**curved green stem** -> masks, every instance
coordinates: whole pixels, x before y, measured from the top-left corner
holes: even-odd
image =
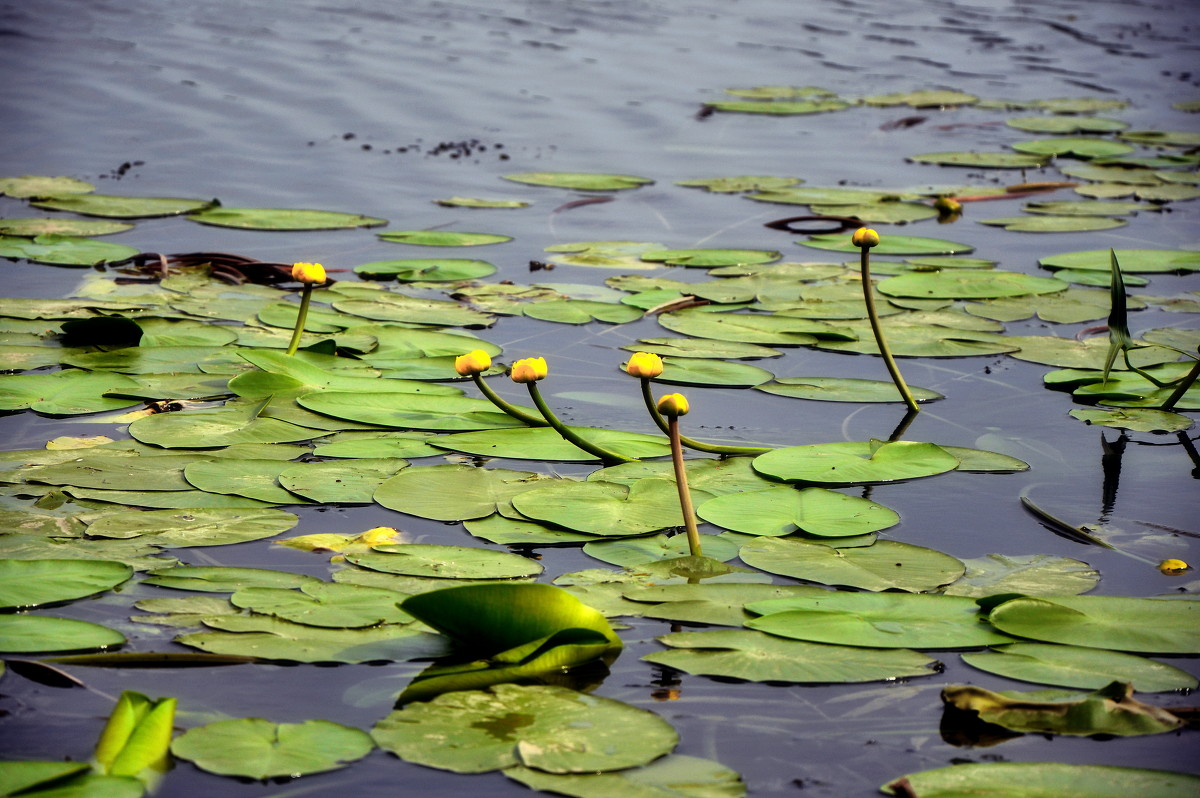
[[[528,382],[527,386],[531,397],[537,409],[541,412],[549,426],[555,429],[564,439],[599,459],[607,465],[621,463],[639,462],[636,458],[632,458],[612,452],[589,442],[569,429],[557,418],[546,404],[539,391],[536,382]]]
[[[305,283],[302,290],[301,300],[296,323],[286,354],[290,356],[295,354],[298,348],[301,336],[305,326],[311,300],[312,284]]]
[[[864,297],[870,324],[880,352],[884,359],[889,373],[910,411],[918,413],[920,409],[898,368],[894,360],[884,336],[875,305],[870,277],[869,256],[869,247],[862,247],[860,262]]]
[[[668,435],[670,439],[675,477],[690,552],[692,556],[698,557],[703,556],[700,537],[697,526],[688,484],[677,417],[671,417],[668,422]]]
[[[682,444],[694,450],[726,455],[756,455],[772,451],[772,448],[762,447],[738,446],[725,446],[700,442],[680,434],[680,439]],[[669,436],[669,424],[658,410],[651,391],[649,378],[640,378],[643,399],[651,417],[662,432]]]
[[[526,412],[520,408],[504,400],[489,387],[479,374],[471,374],[472,378],[476,385],[483,395],[501,410],[512,417],[528,425],[538,427],[551,426],[545,419]]]
[[[1172,411],[1175,405],[1196,381],[1200,374],[1200,360],[1197,360],[1187,374],[1182,377],[1168,398],[1163,404],[1161,409],[1167,411]]]

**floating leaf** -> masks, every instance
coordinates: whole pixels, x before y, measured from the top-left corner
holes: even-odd
[[[1057,137],[1018,142],[1010,145],[1016,152],[1047,156],[1066,156],[1086,159],[1101,158],[1108,158],[1132,152],[1135,148],[1119,142],[1087,137]]]
[[[444,521],[454,521],[485,517],[494,513],[519,493],[544,486],[546,478],[533,472],[483,468],[459,464],[449,464],[407,469],[382,483],[374,495],[374,500],[387,508],[412,515]]]
[[[799,532],[826,537],[842,537],[871,533],[899,523],[899,516],[892,510],[869,500],[821,488],[808,488],[797,490],[786,486],[763,490],[724,494],[698,505],[696,512],[704,520],[730,530],[758,536],[780,536]]]
[[[1088,647],[1148,653],[1200,654],[1200,602],[1108,596],[1056,596],[1037,598],[1017,598],[1000,604],[991,611],[988,620],[1002,631],[1036,640]]]
[[[79,620],[40,615],[8,614],[0,616],[0,653],[43,653],[102,649],[125,644],[126,638],[119,632],[97,624]]]
[[[123,245],[67,235],[42,234],[32,239],[16,236],[0,235],[0,258],[27,259],[35,262],[58,265],[87,266],[123,260],[138,254],[137,249]]]
[[[1022,153],[998,152],[938,152],[909,156],[907,160],[918,163],[928,163],[946,166],[960,166],[980,168],[992,168],[1027,169],[1038,168],[1046,164],[1047,156]]]
[[[1124,226],[1127,222],[1121,219],[1093,216],[1052,216],[1046,215],[1031,217],[1002,217],[977,220],[981,224],[1002,227],[1008,231],[1043,233],[1068,232],[1085,232],[1111,229]]]
[[[189,219],[207,225],[256,230],[282,230],[293,231],[341,229],[385,225],[388,220],[360,215],[329,211],[297,209],[234,208],[218,206],[188,215]]]
[[[531,203],[520,200],[494,200],[478,198],[456,197],[440,200],[434,200],[436,204],[449,207],[490,208],[520,208],[529,207]]]
[[[945,90],[928,89],[915,91],[868,96],[862,99],[865,104],[875,106],[884,106],[907,105],[916,108],[926,108],[968,105],[972,105],[979,102],[979,98],[973,95],[953,90]]]
[[[95,190],[95,185],[69,177],[33,176],[22,176],[20,177],[0,178],[0,194],[16,198],[49,197],[67,194],[86,194]]]
[[[760,538],[741,547],[741,558],[747,564],[765,571],[821,584],[849,586],[875,591],[897,589],[915,592],[932,590],[952,582],[961,576],[965,570],[962,563],[950,556],[935,550],[892,541],[879,541],[870,546],[842,548],[790,538]],[[863,641],[844,641],[861,645]]]
[[[939,239],[910,236],[882,235],[880,243],[873,251],[876,255],[956,255],[970,253],[974,248],[968,245]],[[813,248],[844,253],[859,253],[859,248],[852,243],[849,235],[839,233],[815,235],[800,243]]]
[[[566,481],[522,493],[512,498],[513,506],[523,515],[535,520],[594,535],[611,536],[639,535],[683,524],[677,489],[673,482],[665,479],[642,479],[629,486],[602,481],[572,482]],[[705,496],[693,488],[693,500],[699,503]]]
[[[409,464],[406,460],[392,459],[381,460],[361,458],[350,461],[334,462],[316,462],[292,464],[278,473],[278,479],[281,486],[290,492],[319,503],[370,503],[380,485]]]
[[[878,290],[888,296],[920,298],[944,298],[973,299],[1051,293],[1065,290],[1070,286],[1059,280],[1048,277],[1035,277],[1021,273],[996,270],[979,271],[967,270],[951,270],[934,272],[914,272],[891,277],[879,283]]]
[[[1071,416],[1086,423],[1134,431],[1162,433],[1179,432],[1189,429],[1193,424],[1193,420],[1187,416],[1176,413],[1148,408],[1108,409],[1096,408],[1076,408],[1068,412]]]
[[[482,773],[520,764],[549,773],[595,773],[641,766],[673,750],[679,738],[670,725],[653,713],[614,700],[549,686],[524,686],[500,684],[488,690],[448,693],[425,703],[414,703],[389,714],[375,725],[372,734],[377,744],[408,762],[463,773]]]
[[[320,413],[361,423],[393,428],[397,427],[421,430],[444,430],[449,431],[508,428],[522,424],[499,410],[488,400],[463,397],[402,393],[367,393],[344,391],[319,391],[300,396],[297,401],[302,407]]]
[[[1164,771],[1096,765],[1078,765],[1054,763],[1001,763],[989,762],[958,764],[948,767],[909,774],[880,789],[887,794],[897,796],[916,794],[926,798],[947,798],[995,791],[1000,784],[1009,793],[1025,796],[1070,794],[1074,798],[1117,798],[1136,794],[1140,798],[1177,798],[1200,789],[1200,776]]]
[[[167,448],[189,448],[216,447],[244,443],[280,443],[307,440],[315,436],[316,432],[276,419],[258,417],[259,403],[239,405],[229,403],[219,408],[150,415],[136,420],[129,425],[129,434],[140,442]]]
[[[27,608],[45,604],[69,601],[107,591],[128,580],[134,571],[129,566],[118,562],[74,560],[18,560],[0,559],[0,608]]]
[[[641,311],[628,305],[577,299],[544,300],[523,307],[524,314],[528,317],[547,321],[576,324],[584,324],[594,321],[618,324],[634,321],[642,316]]]
[[[715,101],[705,103],[705,107],[718,111],[742,113],[776,115],[797,115],[836,111],[849,107],[848,103],[838,100],[786,101],[782,100],[774,101],[731,101]]]
[[[544,569],[539,563],[513,553],[480,548],[428,544],[387,544],[375,546],[371,552],[347,552],[346,561],[368,569],[396,574],[433,577],[445,579],[509,579],[537,575]]]
[[[529,172],[502,176],[507,180],[532,185],[594,191],[605,191],[630,189],[653,183],[650,179],[636,176],[609,174],[554,172]]]
[[[379,239],[391,242],[423,246],[473,246],[507,242],[512,240],[511,236],[491,234],[460,232],[440,230],[410,230],[408,231],[390,231],[377,234]]]
[[[768,250],[714,249],[679,249],[675,250],[653,250],[641,253],[641,260],[666,263],[670,265],[707,268],[774,262],[782,257],[781,252]]]
[[[776,395],[809,400],[844,402],[904,402],[893,382],[853,378],[815,377],[777,377],[774,382],[754,386],[759,390]],[[944,398],[943,394],[927,389],[910,386],[910,391],[918,402],[931,401]]]
[[[634,537],[612,540],[592,540],[584,545],[583,550],[585,554],[605,562],[623,567],[633,567],[647,562],[677,558],[691,554],[686,535],[669,536],[660,534],[647,537]],[[731,560],[738,556],[739,542],[724,536],[711,536],[704,536],[703,545],[705,556],[724,562]]]
[[[660,338],[640,338],[636,344],[622,345],[622,349],[635,352],[642,351],[666,357],[721,358],[729,359],[738,358],[775,357],[781,354],[778,350],[768,347],[754,344],[706,339],[660,337]]]
[[[92,537],[123,538],[142,536],[153,536],[152,543],[169,548],[195,546],[225,545],[272,537],[293,528],[298,521],[297,515],[274,509],[247,510],[233,509],[204,509],[195,508],[186,510],[160,510],[121,512],[102,515],[88,525],[87,534]]]
[[[439,436],[433,443],[440,448],[488,457],[503,457],[526,460],[545,460],[567,462],[587,462],[596,460],[596,456],[583,450],[562,438],[556,431],[548,427],[521,428],[463,433]],[[663,436],[598,428],[568,426],[569,429],[589,442],[621,455],[634,458],[663,456],[669,454],[669,443]]]
[[[877,445],[861,442],[817,444],[778,449],[756,457],[753,462],[755,470],[769,477],[786,481],[840,484],[886,482],[930,476],[957,468],[958,460],[936,444],[907,441],[896,441]]]
[[[1034,116],[1009,119],[1005,122],[1008,126],[1029,132],[1055,134],[1090,133],[1104,133],[1120,131],[1128,127],[1127,123],[1116,120],[1093,117],[1071,116]]]
[[[124,223],[93,220],[54,218],[0,218],[0,235],[7,236],[35,237],[45,235],[82,237],[106,235],[122,232],[132,229],[133,225]]]
[[[965,648],[1009,642],[1011,638],[980,622],[979,606],[971,598],[911,593],[852,593],[835,591],[816,596],[797,596],[747,604],[747,610],[762,616],[745,622],[747,626],[777,635],[816,642],[879,648]],[[847,555],[870,550],[866,549],[845,550]]]
[[[299,723],[276,723],[260,718],[243,718],[219,721],[185,731],[171,744],[171,752],[176,756],[193,762],[197,767],[216,774],[262,780],[277,778],[291,778],[338,769],[367,755],[375,747],[371,737],[365,732],[325,720],[309,720]]]
[[[594,774],[554,774],[518,766],[507,767],[502,771],[505,776],[534,790],[581,798],[606,798],[617,795],[632,798],[740,798],[745,795],[745,786],[736,772],[714,761],[683,755],[668,755],[642,767],[618,772]]]
[[[193,212],[210,207],[213,202],[193,199],[149,197],[130,197],[94,194],[59,195],[33,201],[31,205],[45,209],[74,212],[82,215],[124,219],[172,216]]]
[[[694,358],[681,360],[669,360],[665,362],[662,374],[656,378],[657,382],[666,384],[695,385],[715,387],[753,387],[772,378],[773,374],[765,369],[747,364],[729,363],[723,360]]]
[[[74,369],[41,374],[7,375],[0,382],[0,410],[28,409],[52,415],[71,415],[123,409],[137,403],[126,398],[118,398],[105,395],[123,390],[136,390],[139,384],[125,375]]]
[[[511,519],[497,514],[483,518],[467,520],[463,526],[472,536],[500,545],[540,545],[594,541],[594,536],[553,528],[531,521]]]
[[[266,569],[211,566],[181,566],[152,572],[143,580],[142,584],[192,591],[232,593],[245,587],[256,586],[289,588],[316,581],[314,577]]]
[[[1068,595],[1084,593],[1094,588],[1100,580],[1100,574],[1086,563],[1069,558],[1046,555],[1010,556],[990,554],[981,558],[962,560],[967,570],[963,577],[943,591],[946,595],[977,597],[1006,594],[1041,595]]]
[[[496,272],[496,267],[486,261],[466,259],[404,259],[368,262],[355,267],[354,272],[370,278],[392,278],[405,282],[430,281],[450,281],[471,280],[489,276]]]
[[[698,179],[676,181],[676,185],[692,187],[700,187],[715,193],[738,193],[756,190],[768,190],[797,185],[805,181],[797,178],[766,176],[737,176],[729,177]]]
[[[1133,130],[1118,133],[1118,138],[1149,146],[1164,146],[1195,147],[1200,146],[1200,133],[1192,131]]]
[[[1194,689],[1197,685],[1196,677],[1171,665],[1134,655],[1101,649],[1033,643],[1013,643],[982,652],[964,652],[961,656],[966,663],[983,671],[1023,681],[1077,688],[1100,689],[1115,680],[1131,683],[1138,692],[1163,692]]]
[[[799,346],[816,343],[819,335],[847,339],[852,335],[840,331],[825,322],[778,315],[738,313],[718,313],[686,310],[664,314],[658,318],[662,326],[675,332],[718,340],[762,344]]]
[[[304,625],[331,628],[362,628],[388,623],[410,623],[413,617],[397,608],[397,604],[405,598],[404,594],[390,590],[346,584],[319,582],[314,581],[301,584],[298,590],[275,587],[247,587],[239,589],[229,599],[234,606]]]

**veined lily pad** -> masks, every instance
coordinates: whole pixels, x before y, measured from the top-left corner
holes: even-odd
[[[136,390],[139,386],[134,380],[124,375],[100,371],[87,371],[80,369],[69,369],[61,371],[41,374],[8,375],[0,379],[0,410],[13,410],[28,409],[52,415],[72,415],[122,409],[136,403],[128,398],[111,397],[106,394],[127,390]]]
[[[0,218],[0,235],[7,236],[35,237],[45,235],[87,237],[114,234],[132,229],[133,225],[125,223],[107,221],[59,218]]]
[[[401,294],[380,292],[369,299],[361,298],[335,300],[332,304],[336,311],[376,321],[445,326],[488,326],[496,320],[492,315],[474,310],[459,303],[440,300],[412,298]]]
[[[33,201],[33,206],[51,210],[68,211],[87,216],[128,219],[173,216],[209,208],[213,202],[193,199],[146,197],[130,197],[94,194],[61,195]]]
[[[244,718],[219,721],[187,730],[172,742],[171,751],[175,756],[191,761],[201,769],[221,775],[263,780],[275,778],[293,779],[301,776],[338,769],[367,755],[375,746],[368,733],[325,720],[308,720],[301,723],[276,723],[260,718]]]
[[[977,597],[1002,594],[1043,595],[1071,595],[1084,593],[1094,588],[1100,580],[1100,574],[1086,563],[1069,558],[1038,555],[1010,557],[998,554],[991,554],[984,557],[962,561],[967,569],[963,577],[943,591],[946,595]]]
[[[507,242],[512,240],[512,236],[492,234],[460,232],[439,230],[412,230],[408,231],[392,231],[376,234],[382,240],[413,245],[450,247],[457,246],[473,246]]]
[[[595,540],[595,536],[550,527],[531,521],[507,518],[498,514],[482,518],[466,520],[463,527],[474,537],[500,545],[546,545],[564,543],[588,542]]]
[[[278,479],[281,486],[290,492],[319,503],[371,503],[374,494],[382,483],[409,465],[405,459],[376,459],[360,458],[346,461],[301,463],[290,465],[278,473]]]
[[[798,490],[788,487],[777,487],[764,490],[725,494],[711,499],[697,506],[697,514],[706,521],[730,530],[758,536],[780,536],[800,532],[826,537],[841,537],[865,534],[887,528],[899,522],[899,516],[892,510],[869,500],[815,487]]]
[[[195,509],[185,510],[159,510],[120,512],[103,515],[88,525],[87,534],[92,537],[121,538],[152,536],[151,543],[169,548],[197,546],[226,545],[271,537],[291,529],[298,521],[297,515],[274,509],[247,510],[231,509]]]
[[[1105,230],[1124,226],[1127,222],[1120,219],[1096,216],[1053,216],[1045,215],[1029,217],[1005,217],[977,220],[981,224],[1001,227],[1009,231],[1044,233],[1067,232],[1083,232]]]
[[[982,652],[964,652],[961,656],[966,663],[983,671],[1023,681],[1085,689],[1100,689],[1115,681],[1131,683],[1138,692],[1162,692],[1193,689],[1198,685],[1196,677],[1171,665],[1135,655],[1093,648],[1033,643],[1013,643]]]
[[[406,595],[391,590],[339,583],[309,582],[299,586],[299,590],[273,587],[248,587],[237,590],[229,599],[233,605],[256,613],[269,615],[303,625],[331,628],[364,628],[386,623],[410,623],[413,617],[396,606]]]
[[[519,766],[508,767],[502,771],[505,776],[534,790],[579,798],[602,798],[618,795],[628,798],[659,798],[668,795],[672,798],[742,798],[745,794],[745,788],[736,772],[714,761],[683,755],[668,755],[642,767],[617,772],[594,774],[554,774]]]
[[[76,560],[16,560],[0,559],[0,608],[22,608],[72,600],[99,593],[113,588],[129,579],[134,570],[127,565],[116,562]]]
[[[892,541],[878,541],[870,546],[839,548],[821,543],[811,543],[792,538],[759,537],[741,548],[741,560],[761,570],[821,584],[840,585],[875,591],[894,589],[916,592],[933,590],[954,581],[964,573],[964,565],[957,559],[935,550]]]
[[[622,567],[635,567],[649,562],[675,559],[690,555],[690,545],[685,535],[677,534],[673,536],[660,534],[647,537],[632,537],[609,540],[592,540],[583,546],[584,553],[598,560]],[[719,535],[709,535],[704,537],[703,546],[705,557],[726,563],[738,556],[740,541]]]
[[[485,261],[466,259],[403,259],[369,262],[355,267],[354,272],[372,278],[392,278],[405,282],[432,281],[454,281],[478,279],[495,273],[497,267]]]
[[[750,364],[732,363],[721,360],[691,358],[679,360],[669,360],[665,363],[663,373],[655,380],[665,384],[696,385],[718,387],[753,387],[771,379],[773,375],[770,371]]]
[[[605,536],[620,536],[639,535],[683,524],[676,485],[663,479],[642,479],[628,487],[616,483],[599,481],[577,482],[564,481],[513,496],[512,505],[523,515],[535,520],[594,535]],[[693,500],[698,503],[708,496],[693,488]]]
[[[313,454],[322,457],[347,458],[386,459],[417,458],[438,454],[442,451],[430,445],[429,441],[435,433],[406,431],[392,432],[376,432],[344,431],[324,439],[313,448]]]
[[[1122,272],[1138,273],[1183,272],[1200,270],[1200,252],[1183,250],[1131,249],[1115,249],[1115,256],[1119,261]],[[1051,269],[1095,270],[1109,271],[1111,267],[1110,249],[1072,252],[1045,257],[1038,261],[1041,266]]]
[[[372,732],[377,744],[407,761],[461,773],[479,773],[520,765],[551,773],[593,773],[641,766],[673,750],[679,738],[670,725],[655,714],[620,702],[552,686],[524,686],[499,684],[486,691],[468,691],[445,694],[425,703],[414,703],[391,713],[376,724]]]
[[[670,265],[707,268],[771,262],[779,260],[782,256],[780,252],[765,250],[713,249],[681,249],[677,250],[653,250],[641,253],[641,260],[666,263]]]
[[[676,185],[702,188],[715,193],[738,193],[755,190],[766,190],[797,185],[805,181],[797,178],[766,176],[737,176],[676,181]]]
[[[207,225],[256,230],[282,230],[291,231],[339,229],[377,226],[386,224],[388,220],[353,214],[329,211],[298,209],[280,209],[236,208],[217,206],[188,215],[189,219]]]
[[[939,152],[909,156],[908,160],[918,163],[928,163],[946,166],[962,166],[980,168],[994,168],[1025,169],[1038,168],[1044,165],[1049,156],[1020,153],[997,152]]]
[[[1066,135],[1076,133],[1104,133],[1120,131],[1128,127],[1127,123],[1116,120],[1082,116],[1033,116],[1005,120],[1008,126],[1029,132]]]
[[[167,448],[190,448],[217,447],[243,443],[282,443],[306,440],[316,436],[316,432],[276,419],[258,417],[258,403],[239,406],[227,405],[221,408],[149,415],[132,422],[129,427],[130,435],[141,442]]]
[[[605,191],[630,189],[653,183],[650,179],[636,176],[612,174],[553,172],[529,172],[502,176],[507,180],[532,185],[594,191]]]
[[[1147,653],[1184,654],[1200,653],[1200,603],[1192,601],[1108,596],[1057,596],[1037,598],[1016,598],[996,606],[987,619],[1002,631],[1036,640],[1088,647]]]
[[[903,400],[893,382],[852,378],[818,377],[777,377],[775,381],[755,386],[759,390],[780,396],[821,401],[852,402],[902,402]],[[944,398],[943,394],[927,389],[910,386],[910,391],[918,402],[931,401]]]
[[[389,573],[452,579],[509,579],[537,575],[543,570],[541,565],[527,558],[507,552],[481,548],[427,544],[386,544],[373,547],[373,551],[364,553],[350,552],[346,554],[347,561],[368,569]]]
[[[139,253],[137,249],[123,245],[67,235],[41,234],[32,239],[18,236],[0,235],[0,258],[25,259],[36,262],[56,265],[87,266],[123,260]]]
[[[902,274],[882,281],[877,287],[880,292],[889,296],[924,298],[947,298],[970,299],[1052,293],[1066,290],[1069,286],[1060,280],[1046,277],[1033,277],[1022,273],[993,270],[982,271],[964,270],[945,271]]]
[[[520,422],[499,410],[488,400],[457,396],[446,396],[406,393],[359,393],[347,391],[318,391],[300,396],[297,401],[301,407],[320,413],[361,423],[393,428],[446,431],[497,429],[522,426]]]
[[[979,97],[961,91],[951,90],[926,89],[907,92],[868,96],[862,99],[866,105],[881,106],[907,105],[916,108],[926,108],[968,105],[973,105],[979,102]]]
[[[95,185],[73,178],[58,176],[21,176],[19,177],[0,178],[0,194],[16,198],[49,197],[67,194],[86,194],[95,190]]]
[[[1141,798],[1177,798],[1200,788],[1200,776],[1165,771],[1096,765],[1078,765],[1044,762],[1024,763],[967,763],[902,776],[906,791],[928,798],[951,798],[994,791],[999,784],[1011,794],[1026,796],[1054,796],[1069,791],[1073,798],[1118,798],[1135,794]],[[895,782],[882,786],[880,790],[889,795],[902,796]]]
[[[374,501],[390,509],[421,517],[445,521],[454,521],[486,517],[511,500],[516,494],[542,486],[550,479],[532,472],[482,468],[458,464],[448,464],[407,469],[382,483],[375,493]]]
[[[880,648],[965,648],[1009,642],[1011,638],[980,622],[979,606],[971,598],[909,593],[854,593],[835,591],[816,596],[800,596],[756,602],[747,605],[747,610],[762,616],[745,622],[748,627],[786,637],[817,642]]]
[[[317,581],[314,577],[266,569],[213,566],[180,566],[154,571],[142,580],[142,584],[185,590],[205,592],[232,593],[244,587],[255,586],[290,588]]]
[[[1092,408],[1074,408],[1069,414],[1085,423],[1143,432],[1179,432],[1189,429],[1193,424],[1193,420],[1182,414],[1147,408],[1110,409]]]
[[[758,681],[812,683],[856,683],[932,675],[935,660],[910,650],[876,650],[845,645],[827,645],[780,637],[749,630],[716,630],[700,632],[677,632],[656,638],[674,650],[648,653],[643,660],[689,673]]]
[[[815,444],[778,449],[756,457],[753,462],[755,470],[769,477],[786,481],[835,484],[851,484],[892,481],[930,476],[958,468],[959,463],[953,456],[935,444],[909,441],[895,441],[874,446],[876,442]]]
[[[1016,152],[1046,156],[1068,156],[1086,159],[1107,158],[1132,152],[1134,148],[1126,144],[1102,139],[1083,137],[1057,137],[1018,142],[1010,145]]]
[[[523,306],[524,315],[546,321],[575,324],[584,324],[594,321],[616,324],[627,323],[636,320],[642,316],[641,311],[629,305],[578,299],[557,299],[537,302]]]
[[[940,239],[911,236],[883,235],[879,245],[872,249],[874,255],[959,255],[973,252],[973,246]],[[847,253],[858,253],[860,248],[853,244],[850,235],[839,233],[816,235],[801,243],[807,246],[824,250]]]
[[[41,615],[7,614],[0,616],[0,652],[10,654],[79,651],[107,648],[124,644],[127,640],[121,633],[103,626],[85,621]]]

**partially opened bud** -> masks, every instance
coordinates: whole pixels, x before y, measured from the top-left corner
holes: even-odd
[[[1178,575],[1188,570],[1190,566],[1184,561],[1177,559],[1166,559],[1159,564],[1159,570],[1166,575]]]
[[[872,248],[878,245],[880,241],[880,236],[875,230],[865,227],[861,227],[854,232],[852,236],[852,241],[853,245],[866,249]]]
[[[933,207],[943,216],[949,216],[961,213],[962,207],[958,201],[950,197],[940,196],[934,202]]]
[[[546,377],[548,373],[548,367],[544,357],[527,358],[516,361],[513,365],[510,374],[511,379],[517,383],[530,383],[538,381]]]
[[[318,263],[297,262],[293,264],[292,271],[292,275],[293,279],[299,282],[307,284],[320,284],[326,282],[326,275],[324,267]]]
[[[626,366],[626,370],[629,375],[640,378],[649,379],[659,376],[663,371],[663,362],[657,354],[639,352],[631,356]]]
[[[672,417],[676,417],[684,415],[689,412],[689,405],[686,397],[678,393],[663,395],[657,402],[657,409],[663,416]]]
[[[477,349],[456,358],[454,366],[457,373],[462,376],[470,376],[482,373],[492,367],[491,359],[487,352]]]

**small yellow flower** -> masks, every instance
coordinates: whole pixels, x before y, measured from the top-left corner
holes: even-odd
[[[326,275],[324,267],[318,263],[297,262],[293,264],[292,271],[292,275],[293,279],[299,282],[307,284],[320,284],[326,282]]]
[[[1179,575],[1191,567],[1185,562],[1178,559],[1166,559],[1159,564],[1158,568],[1163,574],[1170,575]]]
[[[548,367],[544,357],[527,358],[516,361],[513,365],[510,374],[511,379],[517,383],[530,383],[538,381],[546,377],[548,373]]]
[[[470,376],[488,371],[492,364],[491,359],[487,352],[477,349],[456,358],[454,366],[457,373],[462,376]]]
[[[677,393],[663,395],[658,401],[657,406],[658,411],[663,415],[669,417],[676,417],[684,415],[689,412],[689,403],[684,395]]]
[[[631,356],[626,366],[627,373],[632,376],[645,379],[649,379],[659,376],[663,371],[663,362],[657,354],[638,352]]]
[[[941,196],[934,201],[933,206],[942,216],[949,216],[961,213],[962,207],[958,201],[949,197]]]
[[[403,543],[402,534],[399,530],[389,527],[377,527],[360,534],[352,540],[352,542],[365,544],[371,546],[383,544]]]
[[[854,232],[852,236],[852,244],[861,248],[872,248],[878,245],[880,241],[880,236],[875,230],[865,227],[861,227]]]

